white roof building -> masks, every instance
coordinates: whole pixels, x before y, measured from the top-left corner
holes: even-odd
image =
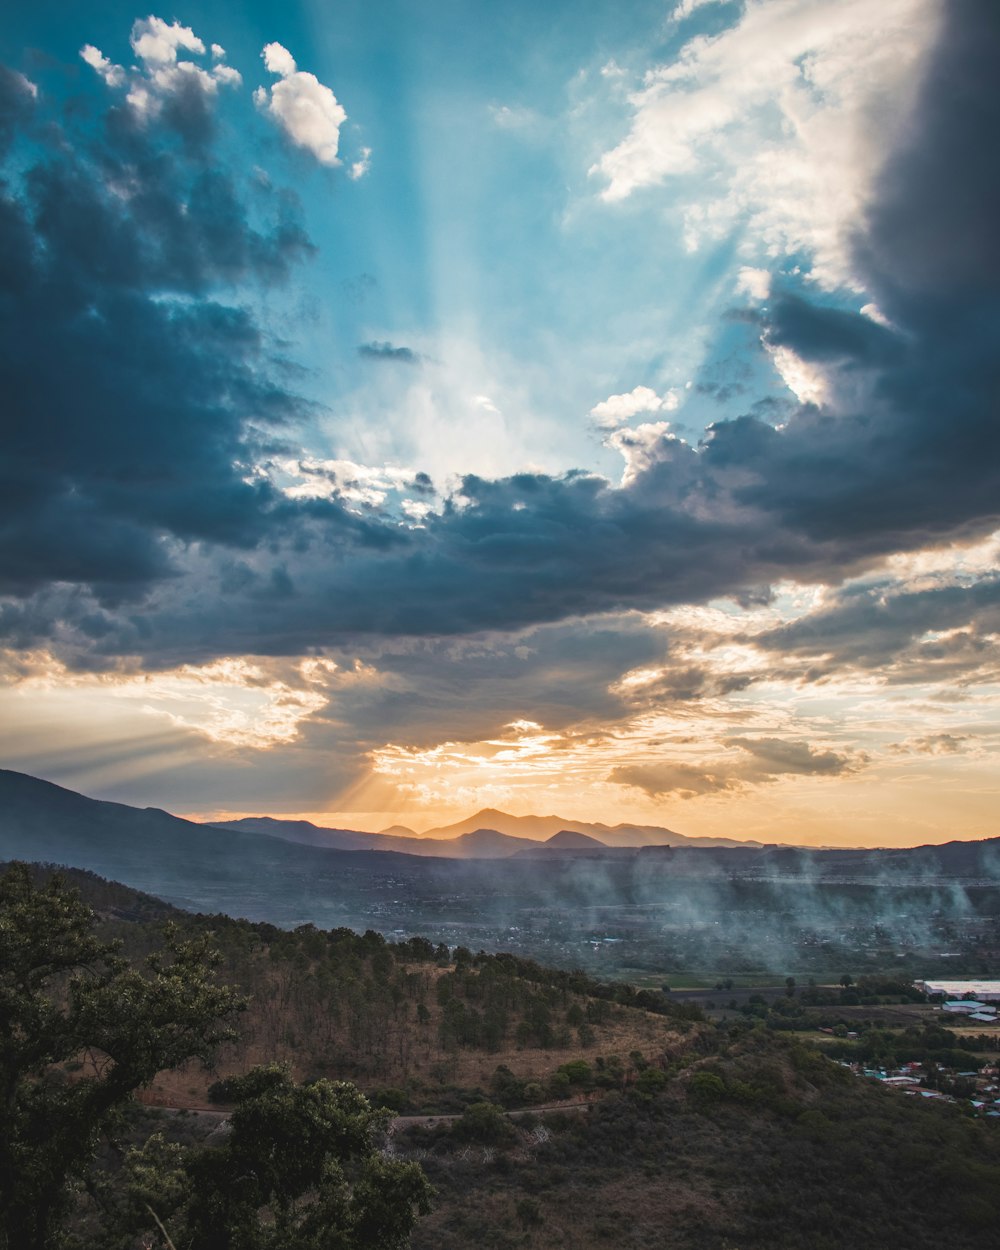
[[[981,1003],[987,1002],[1000,1002],[1000,980],[969,980],[963,981],[930,979],[915,982],[915,987],[926,993],[934,995],[939,994],[951,999],[961,999],[971,995]]]

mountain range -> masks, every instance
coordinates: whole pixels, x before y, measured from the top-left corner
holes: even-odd
[[[505,858],[528,851],[535,852],[541,843],[562,851],[576,850],[633,849],[650,846],[761,847],[760,843],[721,838],[693,838],[663,827],[622,824],[614,826],[568,820],[558,816],[512,816],[494,809],[485,809],[456,824],[434,828],[420,835],[401,825],[376,833],[318,826],[306,820],[282,820],[265,816],[213,822],[214,828],[259,834],[308,845],[332,849],[396,851],[414,855],[462,859]],[[583,844],[562,836],[575,835],[589,840]]]
[[[622,823],[612,826],[596,822],[582,822],[558,816],[513,816],[495,809],[483,809],[464,820],[453,824],[429,829],[421,836],[425,839],[453,839],[481,829],[495,830],[509,836],[541,841],[565,831],[585,834],[610,847],[638,847],[650,845],[757,846],[761,843],[728,838],[691,837],[663,827]],[[392,831],[412,832],[397,825]]]

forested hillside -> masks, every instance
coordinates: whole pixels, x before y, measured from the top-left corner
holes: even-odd
[[[353,1080],[398,1110],[458,1110],[489,1085],[499,1065],[529,1086],[528,1102],[568,1093],[558,1069],[575,1060],[612,1060],[608,1084],[621,1083],[637,1060],[665,1067],[690,1046],[703,1026],[699,1009],[673,1004],[663,993],[596,981],[582,973],[544,968],[532,960],[437,947],[421,937],[393,944],[372,930],[360,935],[348,929],[319,930],[308,924],[291,931],[223,916],[192,916],[88,873],[69,870],[64,874],[102,918],[101,931],[122,941],[127,955],[139,960],[162,943],[162,920],[170,919],[184,936],[208,933],[221,956],[219,977],[248,996],[249,1004],[240,1021],[239,1040],[220,1048],[214,1072],[192,1065],[161,1075],[142,1096],[147,1102],[176,1106],[206,1106],[210,1088],[221,1078],[262,1062],[287,1061],[297,1077],[322,1076]]]

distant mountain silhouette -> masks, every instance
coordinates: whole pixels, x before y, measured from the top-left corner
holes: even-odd
[[[681,846],[685,845],[738,847],[761,846],[759,842],[725,838],[691,837],[664,827],[623,823],[613,826],[597,822],[576,821],[560,816],[513,816],[495,809],[484,809],[454,824],[429,829],[422,836],[426,839],[454,839],[483,828],[499,831],[509,836],[543,842],[562,832],[572,832],[588,835],[607,847],[638,847],[654,845]]]
[[[453,858],[504,858],[545,843],[562,834],[580,835],[602,847],[637,848],[648,846],[685,846],[745,848],[761,846],[759,842],[743,842],[731,839],[689,837],[659,826],[609,825],[566,822],[563,817],[518,817],[487,808],[464,821],[430,830],[419,836],[402,826],[374,833],[318,826],[308,821],[255,817],[213,822],[216,828],[263,834],[309,845],[352,850],[392,850],[414,855]],[[570,850],[570,843],[564,842],[561,849]],[[579,850],[589,845],[580,842]]]
[[[278,820],[266,817],[255,817],[214,823],[213,828],[260,834],[313,846],[345,850],[393,851],[420,856],[442,858],[503,858],[533,844],[531,839],[512,837],[493,829],[479,828],[455,838],[439,838],[419,837],[411,832],[407,835],[355,831],[322,827],[307,821]]]
[[[565,829],[558,832],[541,844],[536,843],[518,852],[518,858],[528,857],[545,858],[556,856],[613,856],[621,854],[633,854],[641,848],[614,848],[587,834]]]
[[[577,831],[563,829],[547,840],[545,844],[549,849],[568,850],[604,849],[607,845],[598,839]]]

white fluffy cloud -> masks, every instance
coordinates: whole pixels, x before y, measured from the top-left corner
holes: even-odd
[[[309,151],[322,165],[339,166],[338,152],[340,128],[348,116],[330,88],[322,84],[313,74],[298,70],[294,59],[288,50],[278,43],[269,43],[262,51],[265,67],[280,78],[270,89],[259,87],[253,96],[259,107],[275,121],[294,145]],[[352,167],[352,176],[360,177],[365,171],[369,153]]]
[[[612,395],[592,408],[589,415],[598,427],[606,429],[613,429],[627,421],[639,413],[676,410],[679,405],[679,398],[676,391],[670,390],[663,395],[659,395],[649,387],[640,385],[634,388],[631,392]]]
[[[285,482],[280,489],[291,499],[339,499],[351,507],[383,507],[390,495],[407,491],[413,487],[417,471],[392,465],[370,466],[343,459],[302,458],[276,462],[272,467],[280,472]],[[413,509],[404,509],[409,516]]]
[[[81,58],[96,71],[108,86],[116,88],[125,85],[126,75],[123,67],[115,64],[102,54],[100,50],[87,43],[80,51]]]
[[[288,50],[278,43],[274,42],[265,46],[261,54],[266,68],[269,72],[284,78],[292,75],[297,72],[296,62]]]
[[[670,432],[670,423],[665,421],[640,424],[634,428],[622,428],[611,433],[605,441],[605,445],[619,452],[625,461],[621,485],[628,486],[642,473],[665,458],[668,443],[675,440]]]
[[[771,346],[765,343],[765,347],[772,360],[773,365],[784,383],[801,404],[809,403],[820,405],[828,398],[830,385],[829,380],[821,367],[803,360],[789,348],[784,346]]]
[[[371,162],[371,147],[363,147],[360,152],[359,159],[353,162],[349,168],[348,175],[352,180],[357,180],[364,176],[369,170]]]
[[[220,85],[239,86],[243,79],[237,70],[223,62],[225,51],[219,44],[211,44],[211,54],[216,63],[208,71],[190,60],[179,60],[179,50],[202,56],[206,54],[205,44],[190,28],[152,16],[134,22],[129,41],[139,64],[128,70],[113,62],[96,47],[87,43],[80,49],[80,56],[112,89],[128,86],[127,103],[140,119],[149,119],[158,113],[165,99],[193,86],[208,96],[214,95]]]
[[[722,0],[680,0],[672,12],[671,17],[674,20],[680,20],[689,16],[696,10],[711,4],[716,4],[722,2]]]
[[[205,46],[202,40],[196,36],[191,28],[182,26],[177,22],[170,24],[158,17],[152,16],[146,19],[138,19],[133,26],[130,41],[134,54],[148,66],[177,64],[179,48],[202,56],[205,52]]]
[[[757,302],[764,302],[769,298],[771,283],[771,274],[765,269],[744,266],[739,271],[736,285],[737,293],[746,295],[751,299]]]
[[[846,242],[851,223],[856,221],[893,130],[903,124],[919,78],[919,66],[936,35],[941,0],[749,0],[740,19],[719,37],[691,37],[675,60],[649,71],[642,89],[630,97],[634,112],[630,132],[591,169],[606,181],[601,197],[610,202],[623,200],[641,188],[674,180],[684,211],[684,238],[692,251],[705,238],[721,237],[742,221],[748,224],[747,250],[756,255],[812,254],[814,277],[828,287],[851,283]],[[682,17],[698,6],[687,1],[673,15]]]

